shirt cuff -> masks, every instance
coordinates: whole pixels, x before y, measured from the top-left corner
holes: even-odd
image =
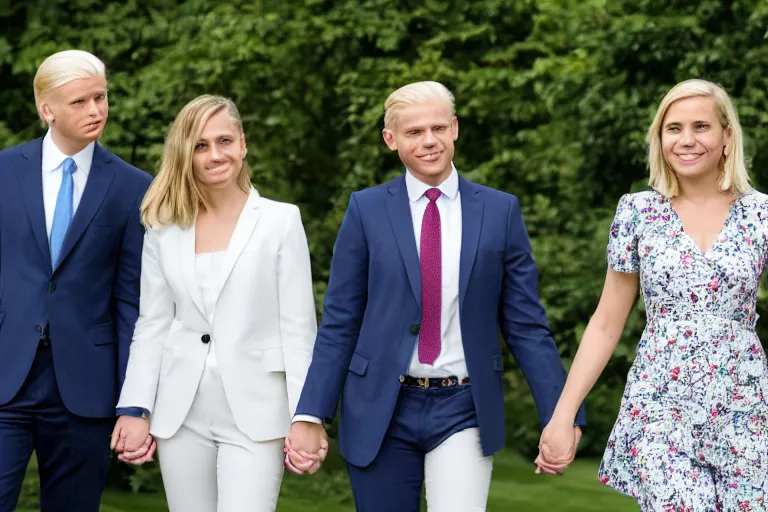
[[[293,417],[292,423],[299,422],[308,422],[322,425],[323,421],[319,418],[311,415],[299,414]]]
[[[138,407],[124,407],[120,408],[116,408],[116,416],[129,416],[141,418],[147,418],[149,415],[149,411],[146,409]]]

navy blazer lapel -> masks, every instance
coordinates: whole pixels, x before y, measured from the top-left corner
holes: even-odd
[[[479,187],[459,176],[459,187],[461,200],[462,218],[462,236],[460,258],[459,285],[459,307],[461,311],[477,252],[482,224],[483,210],[483,203]]]
[[[106,150],[97,142],[95,146],[91,168],[82,197],[69,229],[64,240],[59,259],[59,266],[72,250],[87,228],[100,208],[115,177],[115,172],[110,163],[112,159],[111,153]]]
[[[389,196],[386,202],[386,207],[390,222],[392,226],[400,253],[404,263],[409,282],[419,307],[421,309],[421,277],[419,261],[415,238],[411,213],[404,175],[402,175],[390,183],[389,190]]]
[[[22,152],[23,158],[27,161],[17,169],[17,176],[20,186],[24,205],[27,211],[32,229],[44,259],[50,265],[50,251],[47,233],[42,185],[42,138],[26,145]]]

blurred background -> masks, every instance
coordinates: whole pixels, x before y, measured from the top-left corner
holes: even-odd
[[[397,87],[418,80],[439,80],[455,93],[461,130],[454,164],[466,178],[519,196],[539,267],[541,297],[564,361],[568,366],[600,294],[606,269],[605,251],[608,229],[620,195],[648,187],[644,135],[663,93],[680,80],[698,77],[718,82],[734,97],[744,130],[753,183],[760,191],[768,190],[768,96],[768,3],[760,0],[230,0],[122,0],[0,0],[0,149],[44,135],[33,106],[32,79],[40,62],[53,52],[74,47],[94,52],[108,65],[110,116],[102,143],[125,160],[151,173],[156,171],[167,127],[184,103],[204,92],[232,97],[242,112],[253,182],[262,195],[300,205],[310,245],[319,315],[335,238],[350,192],[388,180],[403,171],[396,155],[388,151],[381,138],[384,99]],[[588,421],[578,460],[562,477],[535,476],[533,460],[540,430],[529,390],[510,355],[506,357],[507,449],[496,456],[489,506],[490,511],[637,511],[636,503],[600,485],[596,477],[600,455],[615,418],[626,375],[645,319],[642,301],[637,301],[614,357],[587,401]],[[322,471],[309,479],[286,475],[278,511],[352,511],[354,507],[342,460],[334,450]],[[158,468],[154,463],[138,470],[113,463],[103,511],[166,511]],[[19,510],[36,510],[37,480],[33,460]],[[761,292],[759,311],[766,313],[766,294]],[[766,339],[765,322],[757,330]]]

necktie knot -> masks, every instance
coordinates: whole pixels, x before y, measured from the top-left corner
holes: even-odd
[[[76,165],[74,161],[71,157],[69,157],[64,160],[63,165],[63,173],[66,174],[71,174],[75,171],[76,167]]]
[[[441,193],[440,189],[434,188],[430,188],[432,189],[427,190],[425,194],[428,199],[432,202],[434,202],[440,197]]]

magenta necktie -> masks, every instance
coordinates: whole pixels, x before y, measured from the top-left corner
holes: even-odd
[[[441,349],[442,264],[441,251],[441,223],[439,211],[436,202],[441,194],[439,189],[433,188],[426,191],[426,195],[429,200],[422,222],[420,241],[420,260],[422,295],[422,317],[418,345],[419,363],[432,365],[440,353]]]

